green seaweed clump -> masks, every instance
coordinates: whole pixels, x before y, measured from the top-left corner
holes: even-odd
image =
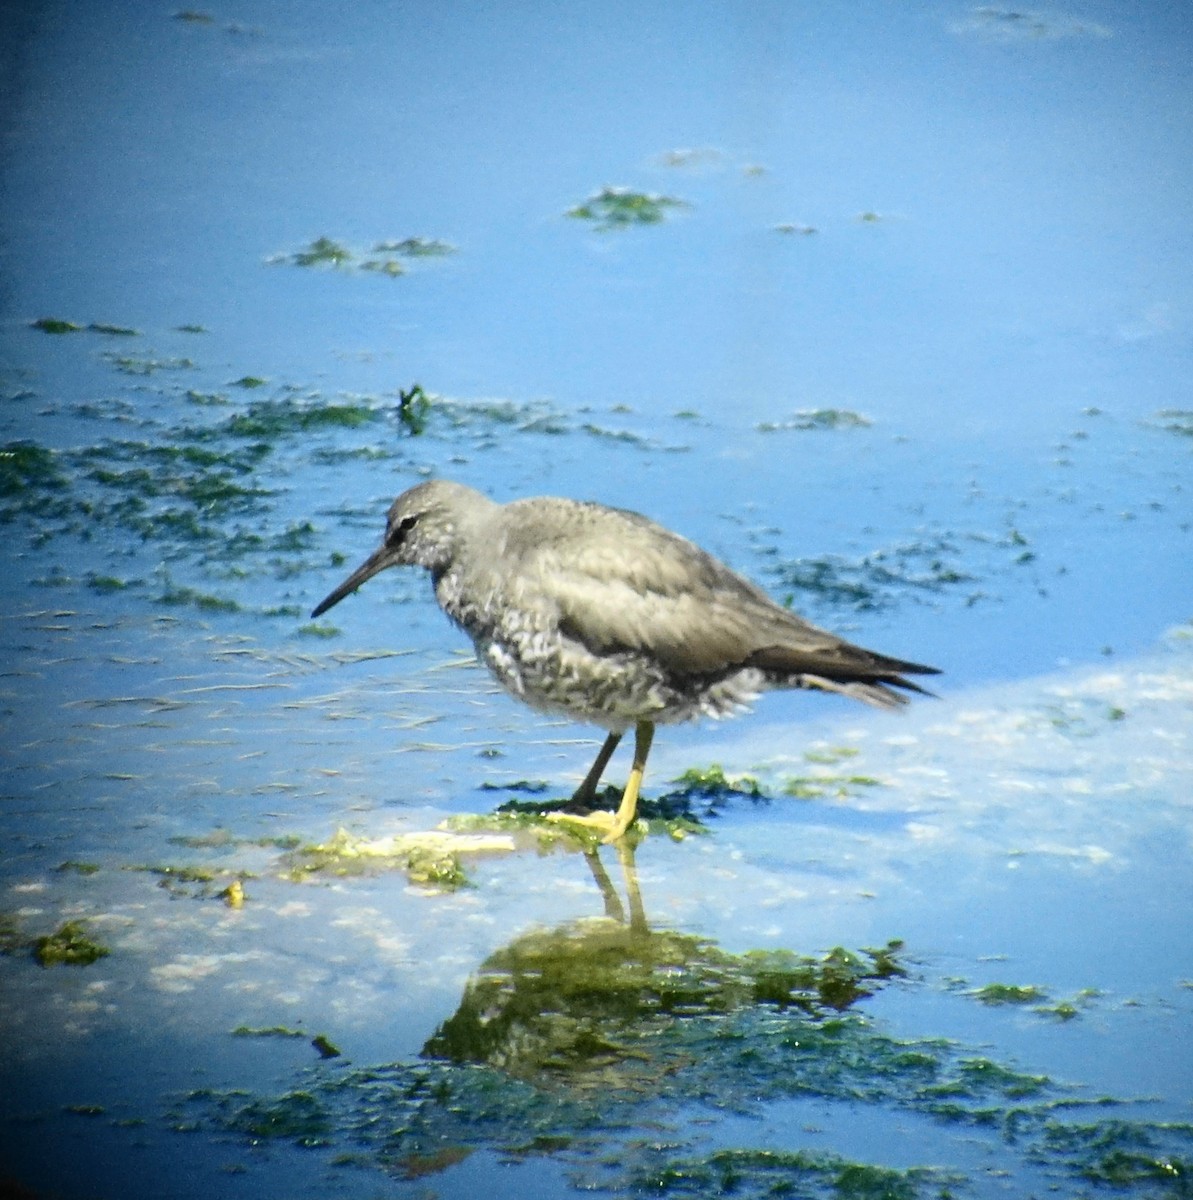
[[[31,322],[30,327],[49,334],[58,335],[77,332],[90,332],[113,336],[139,336],[138,331],[132,328],[103,322],[92,322],[85,326],[65,319],[50,317],[41,317]]]
[[[17,919],[10,913],[0,912],[0,955],[6,956],[15,953],[22,945]]]
[[[320,1057],[326,1059],[340,1057],[343,1052],[337,1047],[324,1034],[319,1034],[311,1039],[311,1044],[315,1050],[319,1053]]]
[[[953,585],[975,581],[975,576],[955,566],[956,547],[950,539],[941,537],[877,550],[853,560],[837,555],[781,561],[771,570],[780,586],[794,589],[804,604],[809,600],[833,607],[844,606],[860,611],[873,611],[888,607],[907,596],[924,593],[936,594]]]
[[[695,767],[685,770],[675,781],[684,791],[701,796],[723,798],[733,796],[761,799],[764,794],[757,778],[747,774],[728,776],[720,765],[714,763],[707,767]]]
[[[605,187],[582,204],[567,210],[565,215],[574,219],[590,221],[601,232],[623,229],[635,225],[651,225],[660,223],[674,210],[689,207],[686,202],[670,196],[644,193],[618,187]]]
[[[82,331],[83,327],[75,322],[59,318],[43,317],[30,322],[30,327],[46,333],[57,335]]]
[[[369,250],[353,250],[341,243],[325,236],[321,236],[302,249],[289,254],[277,254],[266,260],[271,265],[292,265],[302,267],[329,267],[340,270],[352,269],[394,277],[405,274],[404,259],[445,257],[456,252],[456,247],[446,241],[418,236],[378,242]]]
[[[815,775],[789,777],[784,783],[782,790],[784,794],[801,799],[821,799],[830,798],[843,799],[857,794],[858,789],[881,786],[883,782],[875,777],[859,774],[842,775],[838,774],[819,774]]]
[[[397,241],[384,241],[376,244],[373,249],[373,253],[395,254],[413,258],[444,257],[455,253],[457,248],[452,244],[441,239],[413,236]]]
[[[301,267],[328,265],[335,267],[344,266],[352,260],[352,254],[347,248],[327,237],[321,236],[315,240],[307,247],[287,256],[280,256],[270,261],[288,262]]]
[[[86,966],[110,954],[109,948],[87,936],[85,930],[85,923],[81,921],[66,921],[54,933],[37,938],[33,947],[34,956],[43,967],[62,965]]]
[[[16,496],[34,489],[62,489],[68,484],[66,478],[58,469],[54,452],[30,440],[19,440],[0,446],[0,497]]]
[[[330,874],[340,876],[360,875],[379,870],[402,870],[413,884],[441,891],[448,891],[471,885],[463,864],[463,855],[510,852],[515,848],[510,837],[483,833],[466,834],[443,828],[437,831],[399,835],[377,839],[358,838],[342,828],[325,843],[299,846],[284,858],[286,876],[296,882],[315,874]]]
[[[412,435],[421,435],[425,430],[432,402],[420,384],[415,383],[411,388],[399,391],[398,417],[402,426]]]
[[[753,978],[754,1002],[774,1004],[781,1010],[793,1005],[811,1014],[833,1011],[841,1012],[874,993],[877,984],[906,975],[906,970],[898,959],[903,947],[902,940],[893,940],[881,949],[863,949],[859,954],[838,946],[819,958],[799,955],[784,950],[750,951],[742,959],[745,970]]]
[[[73,860],[66,860],[59,864],[54,871],[61,873],[74,873],[84,876],[89,876],[100,872],[100,866],[95,863]]]
[[[788,430],[805,431],[860,428],[869,427],[872,423],[868,418],[851,410],[837,409],[798,410],[789,420],[780,422],[761,422],[757,427],[760,432],[772,432]]]
[[[286,1139],[306,1148],[327,1145],[332,1126],[326,1108],[310,1091],[294,1090],[273,1099],[255,1099],[229,1114],[229,1125],[255,1139]]]
[[[915,1200],[928,1195],[928,1186],[936,1197],[947,1198],[949,1177],[938,1169],[918,1167],[899,1169],[852,1161],[831,1153],[817,1151],[726,1148],[701,1157],[672,1155],[633,1170],[622,1186],[629,1195],[648,1194],[697,1200],[710,1196],[734,1195],[746,1198],[793,1197],[809,1200]]]
[[[993,982],[976,989],[970,994],[978,1001],[989,1006],[1018,1005],[1036,1004],[1048,1000],[1047,990],[1034,985],[1015,985]]]
[[[471,884],[462,865],[458,854],[437,852],[433,850],[414,849],[408,854],[405,863],[406,873],[413,883],[445,890],[454,890]]]
[[[311,405],[286,399],[274,401],[263,401],[251,404],[245,412],[234,415],[217,431],[241,438],[272,439],[283,436],[310,432],[322,429],[355,428],[380,419],[381,414],[376,408],[360,403],[326,404]]]

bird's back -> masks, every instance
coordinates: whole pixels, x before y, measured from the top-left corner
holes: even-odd
[[[485,615],[479,641],[496,642],[503,658],[524,659],[540,684],[552,683],[547,674],[582,670],[587,659],[592,676],[606,677],[612,663],[628,686],[646,680],[677,693],[684,717],[703,695],[740,675],[734,697],[716,708],[727,708],[768,687],[825,686],[873,703],[894,704],[902,699],[891,687],[919,690],[901,675],[933,670],[870,652],[813,625],[771,600],[762,590],[683,537],[632,511],[557,498],[517,500],[499,509],[481,548],[471,555],[470,579],[463,582],[463,591],[489,594],[496,625]]]

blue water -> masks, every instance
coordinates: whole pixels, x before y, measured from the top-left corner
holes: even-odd
[[[189,850],[173,838],[391,836],[494,805],[482,784],[538,780],[565,796],[587,765],[592,730],[542,721],[495,692],[416,575],[388,572],[311,631],[305,613],[377,543],[390,498],[428,473],[462,479],[500,499],[551,492],[636,508],[695,539],[820,623],[880,650],[943,667],[941,698],[896,721],[826,697],[773,696],[742,723],[661,732],[646,791],[710,761],[779,786],[811,746],[857,748],[848,767],[883,783],[843,799],[729,806],[707,839],[649,839],[637,852],[649,919],[740,954],[759,945],[812,953],[906,939],[917,981],[882,991],[866,1012],[900,1037],[946,1037],[1095,1095],[1153,1099],[1155,1120],[1188,1122],[1189,1047],[1190,534],[1193,36],[1187,12],[1162,3],[1033,12],[949,3],[889,4],[328,5],[251,3],[185,17],[139,3],[11,5],[0,14],[0,444],[35,443],[60,475],[55,485],[18,482],[4,493],[0,704],[5,762],[0,913],[16,931],[0,963],[4,1042],[0,1178],[59,1195],[372,1194],[388,1177],[279,1142],[248,1149],[225,1131],[175,1132],[169,1112],[192,1089],[286,1091],[312,1063],[308,1041],[231,1038],[237,1024],[325,1032],[355,1065],[412,1062],[485,959],[526,932],[599,914],[601,900],[577,855],[486,858],[466,891],[425,895],[398,871],[298,884],[280,878],[276,849]],[[1043,1186],[1028,1155],[878,1104],[869,1123],[825,1099],[814,1146],[878,1163],[952,1162],[981,1196]],[[550,1155],[513,1166],[479,1133],[463,1163],[395,1186],[404,1194],[564,1194],[576,1163]],[[1093,988],[1103,997],[1069,1023],[976,1004],[953,979],[1045,985],[1054,1001]],[[564,214],[609,185],[684,201],[657,224],[606,232]],[[129,867],[211,863],[253,873],[243,911]],[[29,941],[81,916],[113,953],[87,968],[38,968]],[[238,434],[236,418],[340,404],[374,413],[364,424]],[[404,258],[399,278],[358,268],[378,243],[418,237],[449,242],[454,254]],[[764,1113],[758,1144],[791,1148],[808,1114],[783,1102]],[[432,398],[426,429],[415,435],[393,415],[399,391],[418,382]],[[323,236],[355,254],[342,269],[279,263]],[[258,495],[219,500],[194,489],[222,474]],[[865,418],[857,427],[798,428],[821,409]],[[44,333],[39,317],[136,330]],[[214,466],[169,457],[181,449],[219,452]],[[712,1141],[749,1140],[732,1121]],[[679,1098],[667,1119],[697,1119]]]

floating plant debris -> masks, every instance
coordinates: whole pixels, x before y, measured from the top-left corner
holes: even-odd
[[[808,431],[813,430],[848,429],[869,427],[872,423],[868,418],[856,412],[840,409],[799,410],[791,418],[785,421],[759,423],[756,428],[761,432],[772,432],[786,430]]]
[[[627,188],[606,187],[583,203],[567,210],[565,215],[574,219],[589,221],[600,231],[606,232],[636,225],[651,225],[660,223],[673,212],[690,207],[685,201],[671,196],[638,192]]]
[[[447,241],[419,236],[377,242],[369,250],[355,250],[333,239],[323,236],[316,239],[303,249],[287,254],[273,255],[265,261],[271,265],[292,265],[300,267],[329,267],[339,270],[358,270],[396,277],[406,273],[405,262],[411,259],[443,258],[455,253],[457,248]]]
[[[78,920],[65,921],[51,934],[39,937],[33,942],[33,954],[42,967],[61,965],[86,966],[110,954],[109,948],[87,935],[85,922]]]

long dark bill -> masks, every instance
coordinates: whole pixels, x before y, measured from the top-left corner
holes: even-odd
[[[356,590],[371,577],[392,564],[387,546],[382,545],[347,578],[317,605],[311,613],[311,619],[317,618],[338,603],[348,595]]]

